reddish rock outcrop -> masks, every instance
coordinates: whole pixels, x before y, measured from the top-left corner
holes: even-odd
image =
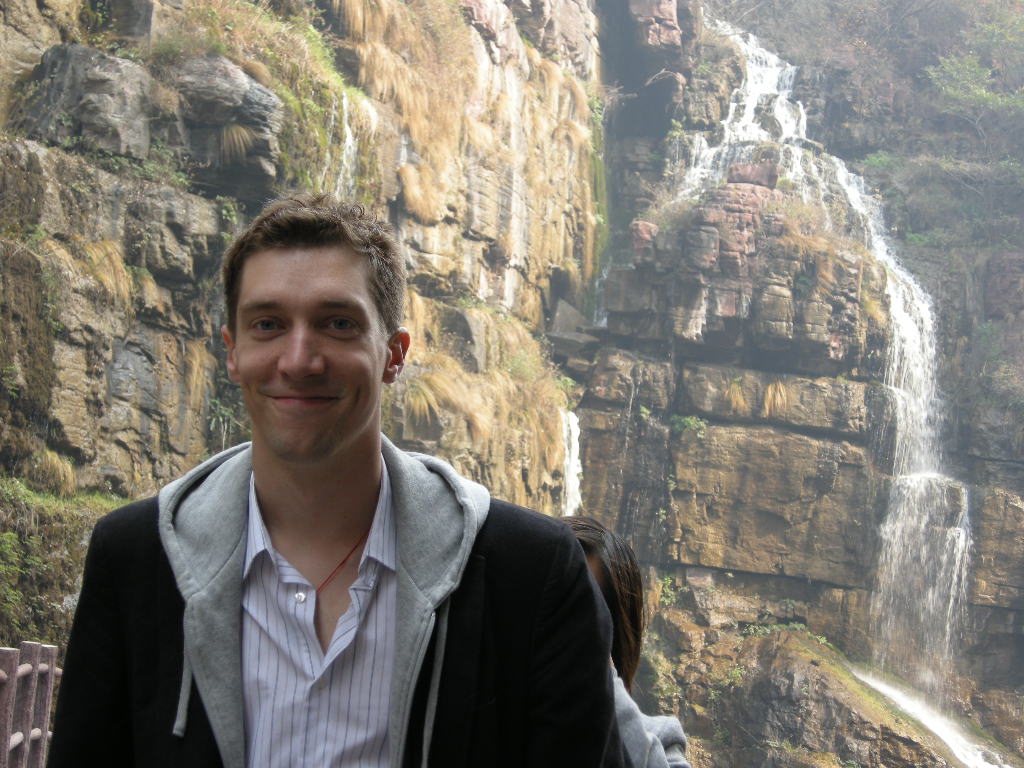
[[[639,34],[639,42],[643,47],[681,49],[683,36],[679,25],[675,0],[629,0],[629,10],[636,22]]]
[[[779,178],[779,168],[776,163],[768,162],[760,163],[735,163],[730,166],[727,178],[729,183],[748,183],[766,187],[770,189],[775,189]]]

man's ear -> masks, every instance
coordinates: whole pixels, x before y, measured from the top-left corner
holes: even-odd
[[[227,350],[226,364],[229,378],[233,383],[239,383],[238,371],[235,356],[235,344],[230,330],[227,325],[222,325],[221,330],[221,335]]]
[[[383,373],[383,382],[390,384],[397,380],[404,366],[405,358],[409,348],[411,339],[408,330],[401,326],[390,338],[388,342],[388,360]]]

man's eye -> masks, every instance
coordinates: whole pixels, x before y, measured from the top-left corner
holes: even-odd
[[[252,326],[253,330],[260,332],[267,332],[275,330],[278,327],[276,321],[269,319],[262,319],[254,322]]]
[[[341,317],[329,319],[328,325],[331,330],[340,331],[348,331],[353,330],[356,326],[352,319]]]

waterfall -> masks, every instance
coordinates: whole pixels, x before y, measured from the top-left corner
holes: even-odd
[[[789,99],[798,69],[760,46],[756,38],[740,31],[726,23],[709,19],[708,24],[716,31],[732,40],[739,48],[746,62],[746,75],[742,84],[733,92],[726,118],[722,122],[722,141],[713,147],[702,134],[694,135],[688,166],[682,181],[682,193],[688,195],[714,186],[723,180],[731,164],[749,160],[759,145],[770,143],[785,145],[801,145],[806,138],[806,115],[802,105]],[[789,165],[802,159],[802,152],[785,151],[783,168],[791,178],[795,175]]]
[[[736,45],[747,62],[745,82],[734,91],[717,147],[700,134],[692,141],[689,168],[669,175],[678,180],[678,195],[691,197],[724,179],[732,163],[756,160],[758,148],[769,142],[779,146],[780,172],[805,200],[817,200],[828,214],[840,207],[845,215],[828,217],[828,227],[840,236],[860,239],[886,270],[892,326],[885,381],[891,404],[890,428],[893,435],[893,479],[886,517],[880,530],[881,550],[871,608],[871,636],[877,663],[908,680],[934,698],[940,698],[951,673],[964,617],[971,540],[967,496],[963,484],[942,474],[942,454],[939,436],[943,409],[936,383],[936,330],[931,301],[921,287],[897,261],[887,238],[880,206],[840,159],[829,156],[806,137],[806,113],[790,97],[797,70],[760,46],[756,38],[720,22],[708,22]]]
[[[887,515],[880,531],[881,547],[871,611],[874,661],[902,676],[941,701],[951,671],[964,619],[971,538],[965,486],[941,473],[943,463],[939,434],[943,409],[936,387],[936,341],[931,301],[915,280],[896,262],[883,229],[881,212],[876,200],[865,193],[863,182],[837,160],[837,178],[855,212],[867,223],[867,241],[878,261],[887,267],[892,336],[887,355],[885,382],[889,394],[894,439],[892,481]]]
[[[679,194],[685,197],[695,196],[702,190],[712,188],[724,180],[732,163],[754,161],[758,148],[769,144],[778,145],[780,173],[798,189],[805,203],[813,200],[820,204],[830,225],[829,199],[835,192],[830,190],[830,158],[820,161],[806,134],[807,116],[802,103],[791,99],[798,69],[764,48],[756,37],[724,22],[707,18],[707,25],[736,44],[745,61],[746,75],[743,82],[732,94],[727,115],[721,125],[722,139],[713,147],[702,133],[693,134],[686,171],[680,175]],[[670,154],[678,154],[678,148],[670,148]]]
[[[581,477],[583,472],[580,455],[580,433],[579,420],[574,412],[567,410],[561,410],[565,456],[563,471],[564,482],[563,505],[563,516],[575,516],[582,505],[581,488]]]
[[[346,200],[354,198],[356,189],[358,154],[358,145],[352,125],[350,112],[351,108],[350,98],[347,93],[343,93],[341,104],[341,126],[343,134],[339,162],[339,170],[334,185],[333,193],[336,198]]]
[[[358,145],[352,125],[350,113],[351,106],[349,97],[347,93],[343,93],[342,102],[342,120],[344,131],[344,136],[341,154],[341,170],[337,179],[334,194],[340,199],[351,199],[355,196],[358,167]]]
[[[321,172],[317,183],[320,189],[329,189],[336,199],[351,200],[355,199],[358,167],[358,143],[352,125],[352,118],[350,113],[352,106],[349,95],[343,91],[341,98],[339,121],[337,98],[333,98],[328,114],[326,127],[327,143]],[[336,167],[337,171],[332,183],[327,182],[328,173]],[[340,143],[339,158],[335,161],[332,154],[335,146]]]

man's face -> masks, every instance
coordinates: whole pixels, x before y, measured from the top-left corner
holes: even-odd
[[[287,463],[317,463],[354,455],[351,451],[377,451],[382,385],[395,381],[402,367],[410,338],[403,328],[387,338],[369,289],[369,268],[366,258],[344,247],[292,248],[257,252],[246,259],[241,275],[234,333],[225,326],[221,331],[228,349],[227,364],[230,379],[239,384],[252,422],[254,451]]]

